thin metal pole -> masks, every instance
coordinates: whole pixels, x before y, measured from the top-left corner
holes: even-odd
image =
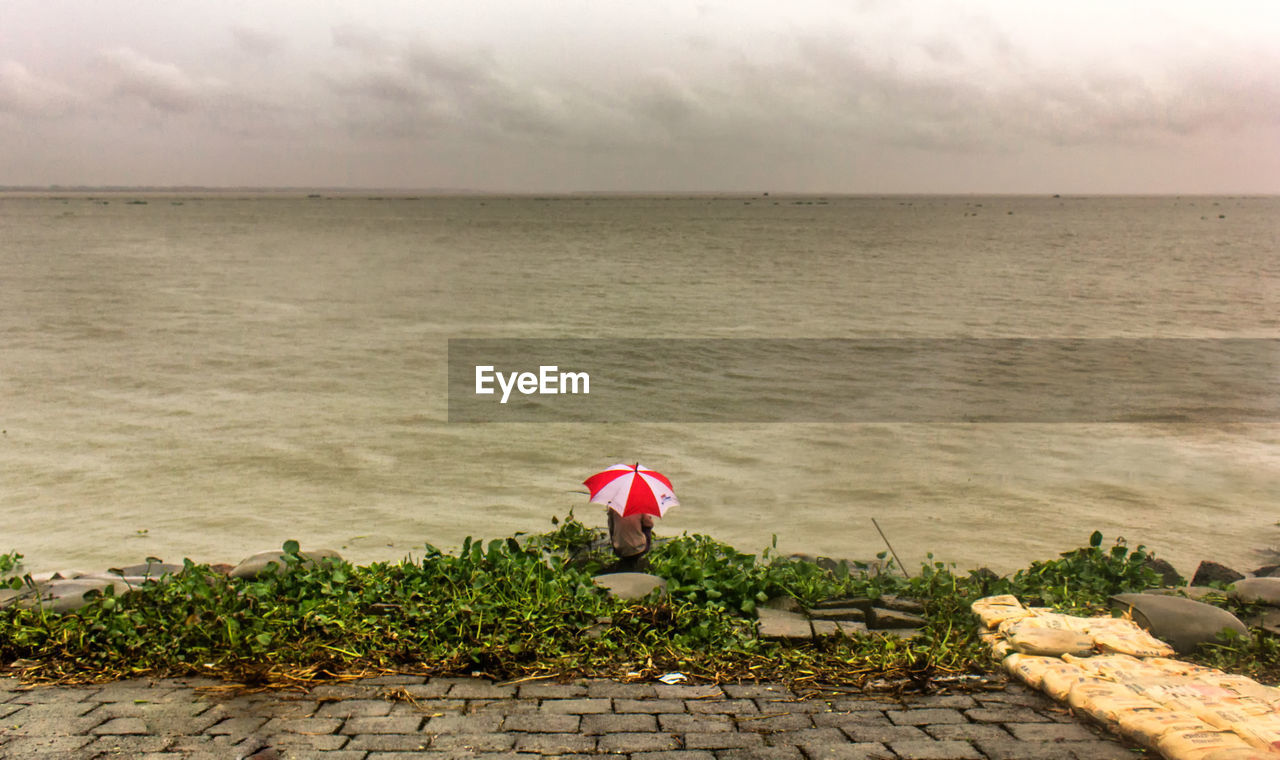
[[[898,564],[905,577],[910,578],[910,575],[896,553],[884,532],[880,527],[874,516],[871,520],[884,541],[888,547],[894,559]]]

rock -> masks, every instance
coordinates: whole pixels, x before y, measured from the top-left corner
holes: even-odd
[[[874,603],[872,599],[864,597],[839,597],[821,600],[815,603],[810,610],[822,610],[836,608],[846,608],[855,607],[860,609],[865,613],[869,612]]]
[[[757,609],[760,637],[772,639],[808,639],[812,637],[812,629],[808,618],[801,614],[762,607]]]
[[[881,629],[868,631],[870,634],[885,637],[889,637],[904,640],[909,640],[921,635],[922,630],[913,628],[899,628],[897,629]]]
[[[771,609],[799,613],[803,613],[803,608],[795,598],[789,595],[781,595],[768,599],[764,604],[764,606]]]
[[[886,595],[881,597],[876,601],[875,606],[885,609],[916,614],[922,614],[926,611],[923,604],[916,600],[890,595]]]
[[[184,565],[164,563],[156,561],[133,565],[121,568],[114,568],[108,571],[121,576],[139,576],[157,579],[165,575],[176,575],[184,571]]]
[[[1245,577],[1245,576],[1226,566],[1218,563],[1206,560],[1199,564],[1190,585],[1197,586],[1208,586],[1215,582],[1226,583],[1232,583]]]
[[[644,598],[656,589],[660,589],[660,594],[665,594],[667,586],[666,581],[660,577],[644,573],[612,573],[596,576],[592,579],[596,585],[607,590],[612,596],[626,600],[632,600]]]
[[[1162,589],[1150,589],[1143,593],[1154,595],[1165,595],[1178,596],[1198,601],[1207,601],[1211,603],[1216,600],[1226,601],[1227,592],[1219,588],[1207,586],[1183,586],[1174,588]]]
[[[1280,635],[1280,609],[1274,608],[1265,608],[1261,614],[1249,619],[1248,626],[1260,628],[1267,633],[1274,635]]]
[[[89,602],[84,596],[92,591],[103,592],[114,584],[110,581],[99,579],[77,579],[55,580],[37,584],[37,592],[16,602],[21,606],[31,608],[39,606],[56,613],[65,613],[79,609]]]
[[[1166,587],[1176,587],[1185,585],[1186,581],[1182,577],[1170,563],[1165,560],[1150,556],[1143,562],[1144,566],[1154,571],[1160,578],[1161,586]]]
[[[1239,601],[1247,603],[1259,603],[1275,607],[1280,607],[1280,577],[1257,577],[1242,579],[1234,583],[1229,593],[1230,597]]]
[[[866,621],[867,611],[861,607],[831,607],[809,609],[809,615],[811,619],[818,620],[841,621]]]
[[[1156,637],[1168,643],[1180,654],[1190,653],[1201,644],[1214,642],[1222,630],[1233,630],[1248,638],[1248,629],[1240,620],[1226,610],[1194,600],[1166,594],[1128,593],[1110,597],[1113,607],[1124,612],[1131,612],[1134,622],[1152,633]]]
[[[273,564],[280,568],[285,566],[283,550],[271,550],[257,553],[243,560],[231,571],[230,576],[234,578],[254,579],[269,566]],[[318,549],[299,553],[304,567],[309,566],[317,561],[328,560],[334,560],[341,561],[341,556],[335,551],[328,549]]]
[[[1252,573],[1256,577],[1280,577],[1280,565],[1276,565],[1267,565],[1257,569]]]
[[[65,569],[56,571],[48,571],[35,574],[31,576],[33,582],[38,583],[47,582],[53,580],[73,579],[78,578],[85,574],[83,572],[76,570]]]
[[[925,625],[926,621],[922,616],[908,612],[887,609],[880,607],[873,607],[867,621],[870,628],[875,629],[896,629],[919,628]]]
[[[818,620],[810,620],[814,636],[820,637],[825,636],[841,636],[850,637],[868,634],[868,628],[864,623],[856,621]]]

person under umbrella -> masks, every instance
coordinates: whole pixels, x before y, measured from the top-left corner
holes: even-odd
[[[661,517],[669,507],[678,504],[670,482],[664,475],[637,464],[631,465],[617,464],[583,481],[590,493],[590,502],[604,504],[607,508],[609,532],[612,546],[618,561],[604,570],[605,573],[629,572],[641,572],[647,568],[647,555],[652,545],[653,516]]]

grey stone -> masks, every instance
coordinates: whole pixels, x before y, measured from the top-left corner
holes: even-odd
[[[853,620],[811,620],[814,636],[838,636],[852,637],[867,634],[869,629],[865,623]]]
[[[642,599],[654,591],[658,589],[660,594],[665,594],[667,586],[666,581],[660,577],[644,573],[612,573],[593,577],[593,582],[598,586],[605,589],[612,596],[625,600],[631,600]]]
[[[1240,620],[1226,610],[1194,600],[1167,595],[1128,593],[1111,597],[1112,604],[1122,610],[1131,611],[1134,621],[1160,639],[1168,643],[1178,652],[1184,654],[1191,652],[1202,643],[1213,642],[1222,631],[1227,629],[1234,630],[1247,638],[1249,630]]]
[[[865,621],[867,616],[866,610],[860,607],[853,607],[840,607],[814,608],[809,610],[809,615],[811,619],[818,620],[835,620],[858,621]]]
[[[1159,577],[1162,586],[1167,587],[1176,587],[1185,585],[1186,581],[1182,577],[1168,561],[1151,556],[1148,556],[1144,562],[1144,566],[1154,571]]]
[[[276,565],[277,571],[285,569],[284,551],[280,550],[270,550],[256,553],[242,560],[229,574],[232,578],[254,579],[271,565]],[[309,566],[318,561],[329,560],[342,561],[341,557],[336,551],[329,549],[318,549],[298,553],[303,566]]]
[[[520,713],[506,716],[502,724],[502,730],[509,732],[547,733],[570,733],[579,731],[581,718],[577,715],[563,714]],[[638,716],[648,718],[652,721],[652,716]]]
[[[1197,568],[1190,585],[1197,586],[1208,586],[1215,582],[1226,583],[1232,583],[1245,577],[1244,575],[1226,566],[1216,562],[1206,560],[1201,562]]]
[[[114,569],[108,572],[119,571],[114,574],[125,576],[138,576],[158,579],[165,575],[177,575],[185,569],[185,565],[160,562],[147,562]]]
[[[1280,577],[1258,577],[1254,578],[1246,578],[1235,582],[1230,592],[1231,598],[1247,603],[1259,603],[1275,607],[1280,606]]]
[[[649,752],[675,750],[679,745],[677,738],[672,733],[654,732],[642,732],[638,733],[612,733],[601,736],[598,743],[599,753],[618,753]]]
[[[812,630],[808,618],[801,614],[766,608],[757,608],[757,615],[759,622],[759,634],[762,638],[785,639],[807,639],[812,637]]]
[[[845,608],[856,608],[861,610],[865,614],[870,610],[873,605],[873,600],[865,597],[836,597],[818,601],[811,607],[811,611],[816,610],[838,609]]]
[[[907,725],[916,726],[934,724],[949,724],[966,723],[966,718],[958,710],[947,708],[926,708],[922,709],[911,709],[895,711],[886,711],[886,714],[895,725]]]
[[[1253,571],[1252,575],[1256,577],[1280,577],[1280,564],[1271,564],[1260,567]]]
[[[896,756],[882,744],[877,742],[867,742],[863,743],[823,744],[809,744],[801,745],[805,755],[810,760],[890,760]]]
[[[1050,741],[1057,742],[1094,740],[1098,737],[1082,726],[1077,724],[1047,723],[1035,723],[1019,724],[1015,723],[1007,725],[1008,730],[1019,740],[1028,741]]]
[[[877,629],[916,629],[922,627],[927,622],[921,615],[913,613],[879,607],[873,607],[867,621],[870,628]]]
[[[734,749],[763,746],[763,739],[761,734],[753,733],[725,732],[701,733],[692,732],[684,734],[684,741],[687,749],[696,750]]]
[[[765,602],[763,606],[770,609],[778,610],[795,613],[803,613],[804,609],[795,598],[789,595],[783,595],[770,598]]]
[[[892,595],[884,595],[877,600],[874,606],[894,611],[911,613],[919,615],[925,613],[925,607],[920,601],[903,597]]]
[[[574,698],[572,699],[556,699],[543,701],[541,705],[541,712],[557,714],[596,714],[609,712],[611,708],[611,700],[606,698]]]

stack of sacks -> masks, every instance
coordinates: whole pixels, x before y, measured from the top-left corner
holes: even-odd
[[[1013,676],[1127,737],[1157,751],[1168,760],[1277,760],[1280,756],[1280,689],[1264,686],[1248,678],[1171,659],[1174,650],[1128,620],[1105,617],[1083,618],[1022,606],[1016,598],[1008,595],[978,600],[971,607],[983,622],[979,633]]]

